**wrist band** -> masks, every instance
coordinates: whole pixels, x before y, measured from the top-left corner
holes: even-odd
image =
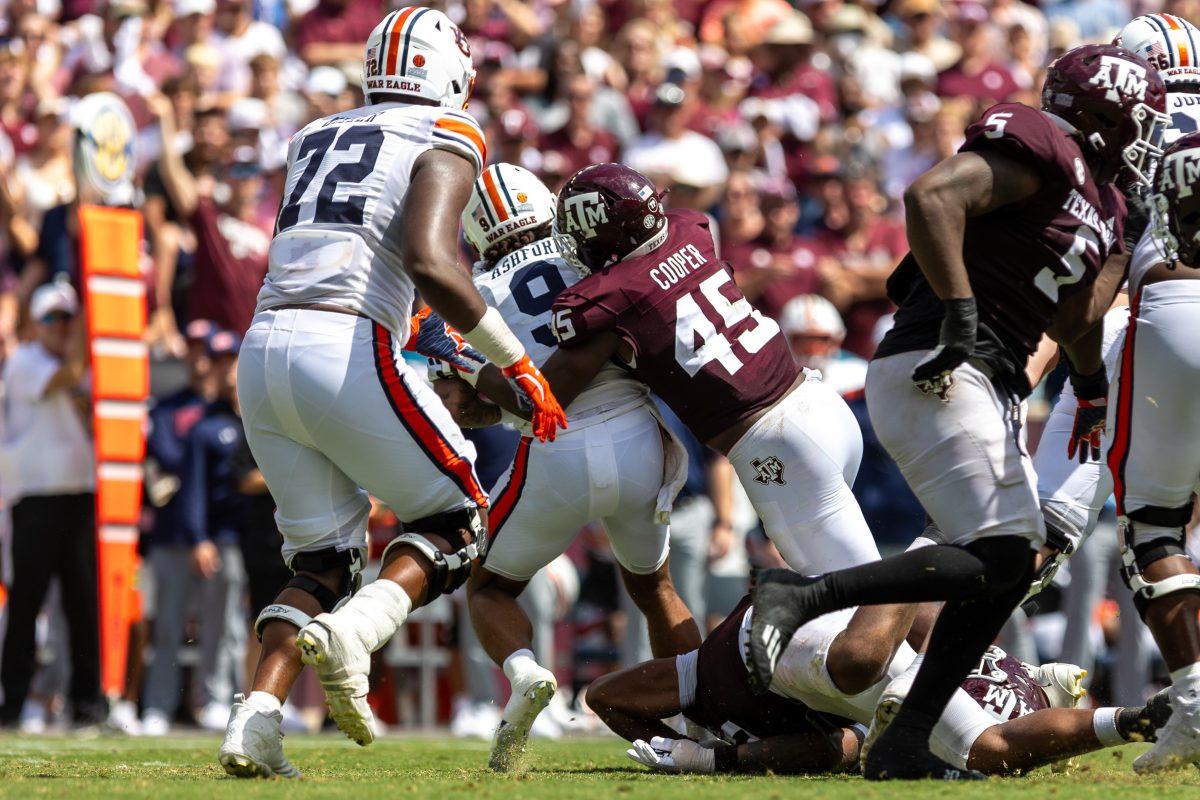
[[[463,338],[473,347],[481,353],[492,363],[501,368],[509,367],[521,359],[525,354],[525,349],[506,324],[498,311],[490,306],[472,331],[463,334]]]
[[[733,744],[723,744],[717,745],[714,749],[714,771],[719,773],[724,772],[734,772],[737,768],[737,754],[738,746]]]
[[[1098,741],[1103,747],[1110,747],[1124,744],[1126,740],[1120,735],[1117,725],[1117,715],[1120,709],[1110,707],[1095,710],[1093,717],[1093,728]]]

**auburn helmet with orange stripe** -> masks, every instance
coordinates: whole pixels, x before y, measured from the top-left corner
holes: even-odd
[[[1124,26],[1115,39],[1113,43],[1139,55],[1156,68],[1167,82],[1181,79],[1200,80],[1200,29],[1181,17],[1164,13],[1153,13],[1136,17]]]
[[[365,45],[363,73],[363,90],[368,103],[379,102],[379,96],[385,94],[416,96],[434,101],[441,106],[458,109],[465,108],[473,86],[475,75],[469,42],[459,28],[441,11],[418,6],[408,6],[389,13],[373,30]]]
[[[485,257],[500,243],[519,233],[553,222],[556,198],[535,175],[522,167],[507,163],[498,163],[487,167],[476,181],[472,194],[462,214],[462,222],[466,238],[481,257]]]

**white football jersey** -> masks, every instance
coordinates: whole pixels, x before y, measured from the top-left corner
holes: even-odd
[[[477,176],[486,161],[486,143],[480,127],[468,113],[440,107],[381,102],[314,121],[297,133],[289,145],[287,178],[274,238],[270,247],[268,272],[258,299],[258,310],[298,303],[330,303],[362,314],[406,338],[415,289],[400,260],[397,226],[416,159],[430,149],[445,149],[463,156],[475,166]]]
[[[554,239],[545,237],[508,254],[491,265],[477,265],[474,277],[475,284],[485,301],[499,311],[530,357],[540,368],[558,347],[551,329],[553,303],[558,294],[581,280],[581,274],[563,260]],[[649,389],[615,364],[609,363],[602,368],[588,387],[581,392],[566,410],[570,423],[593,412],[646,402]],[[517,426],[527,435],[530,431],[529,423]],[[559,436],[572,432],[573,428],[569,428]]]
[[[1163,147],[1168,146],[1184,135],[1200,131],[1200,94],[1167,91],[1167,113],[1170,118],[1170,124],[1163,134]],[[1143,234],[1136,247],[1130,261],[1128,283],[1130,295],[1135,294],[1146,272],[1153,267],[1164,260],[1163,247],[1153,234],[1155,220],[1152,215],[1151,223]]]

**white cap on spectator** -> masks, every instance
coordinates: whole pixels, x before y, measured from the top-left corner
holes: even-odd
[[[762,43],[770,45],[792,45],[809,44],[814,40],[814,32],[810,21],[804,13],[799,11],[795,11],[768,28]]]
[[[215,0],[173,0],[172,7],[175,17],[180,18],[192,15],[209,15],[215,13]]]
[[[77,314],[79,310],[78,298],[76,292],[69,283],[62,281],[57,281],[39,286],[32,294],[30,302],[30,315],[32,319],[39,321],[48,315],[55,312],[61,312],[73,315]]]
[[[665,54],[662,60],[662,67],[665,71],[678,70],[690,80],[700,75],[701,65],[700,57],[693,48],[677,47]]]
[[[338,96],[347,89],[347,81],[343,72],[335,67],[327,66],[317,66],[309,72],[304,85],[305,92],[309,94],[323,94],[331,96]]]
[[[781,312],[779,322],[784,333],[789,336],[800,334],[831,337],[840,341],[846,336],[846,329],[840,314],[829,300],[819,295],[808,294],[796,297],[786,303]]]
[[[237,100],[231,105],[227,114],[227,123],[231,131],[236,132],[250,130],[259,130],[266,125],[269,114],[266,104],[258,98],[246,97]]]

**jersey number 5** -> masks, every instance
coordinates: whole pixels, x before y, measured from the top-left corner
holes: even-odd
[[[344,128],[325,128],[306,136],[301,142],[291,169],[304,162],[303,171],[281,208],[277,221],[276,232],[281,232],[299,223],[316,223],[362,225],[364,215],[365,195],[357,186],[373,172],[385,136],[379,126],[352,126]]]
[[[777,323],[754,309],[743,296],[732,302],[719,290],[732,280],[730,274],[723,270],[710,276],[699,285],[699,296],[692,293],[681,296],[676,303],[675,348],[676,360],[690,376],[694,376],[710,362],[716,360],[731,376],[742,368],[744,362],[734,353],[726,332],[748,319],[754,323],[738,334],[735,341],[750,354],[756,353],[772,338],[780,332]],[[716,312],[722,324],[722,331],[715,325],[701,307],[701,299]]]

